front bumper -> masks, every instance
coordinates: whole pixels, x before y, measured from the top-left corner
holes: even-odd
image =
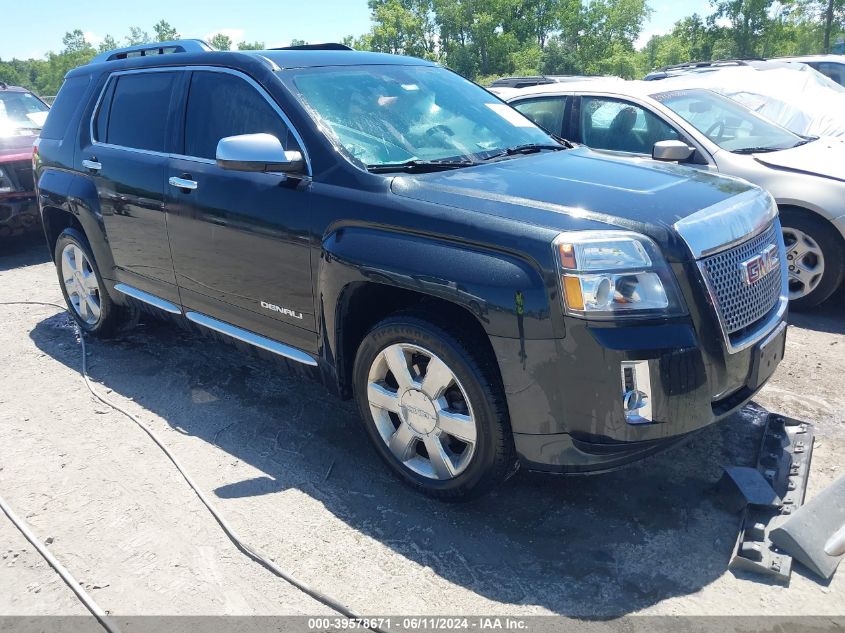
[[[524,468],[567,473],[599,472],[614,469],[677,444],[689,434],[726,417],[745,405],[766,382],[757,378],[755,364],[758,353],[756,345],[730,355],[722,345],[713,348],[712,341],[719,341],[718,334],[704,326],[699,328],[710,344],[702,345],[690,321],[636,326],[596,325],[569,318],[566,338],[557,340],[493,339],[493,344],[502,372],[516,448]],[[650,377],[651,423],[630,423],[623,406],[620,366],[627,361],[647,361]],[[782,358],[782,347],[774,362],[775,366]]]
[[[13,236],[28,231],[36,229],[40,226],[40,216],[35,193],[29,192],[27,193],[7,195],[4,197],[0,196],[0,238]]]

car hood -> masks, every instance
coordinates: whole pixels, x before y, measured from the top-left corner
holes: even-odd
[[[845,181],[845,142],[838,139],[822,138],[794,148],[773,152],[762,153],[754,155],[755,160],[771,168],[810,174],[841,181]]]
[[[391,184],[394,193],[408,198],[481,212],[562,231],[595,228],[604,224],[636,231],[649,236],[660,244],[667,256],[674,260],[689,260],[689,252],[672,227],[679,220],[755,187],[745,182],[712,175],[702,171],[648,160],[611,157],[580,147],[573,150],[527,156],[444,172],[396,177]]]
[[[28,135],[23,136],[17,135],[0,136],[0,162],[6,162],[14,160],[27,160],[31,158],[32,152],[32,147],[37,137]]]

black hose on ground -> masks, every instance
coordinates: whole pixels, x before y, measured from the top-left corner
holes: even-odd
[[[87,349],[83,332],[76,326],[77,337],[81,345],[82,355],[81,375],[87,387],[94,397],[106,405],[123,414],[143,430],[170,460],[236,547],[253,560],[304,593],[338,613],[350,619],[361,619],[359,615],[335,599],[317,590],[285,571],[262,552],[245,542],[223,517],[207,496],[199,487],[173,454],[150,428],[144,424],[133,414],[96,391],[89,378],[87,368]],[[15,524],[68,584],[109,633],[119,633],[114,624],[103,622],[104,611],[98,607],[66,570],[52,556],[40,542],[33,541],[19,524]],[[55,307],[67,312],[67,307],[55,303],[35,301],[20,301],[18,302],[0,302],[1,306],[30,305]],[[0,505],[13,522],[12,515],[0,496]],[[373,632],[382,633],[378,627],[369,627]]]

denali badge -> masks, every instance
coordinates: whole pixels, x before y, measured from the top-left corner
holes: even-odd
[[[740,264],[744,280],[747,285],[753,285],[772,271],[779,265],[778,250],[776,245],[769,245],[760,253]]]
[[[297,319],[303,319],[303,314],[300,312],[296,312],[287,308],[282,307],[262,301],[260,303],[262,308],[263,308],[283,314]]]

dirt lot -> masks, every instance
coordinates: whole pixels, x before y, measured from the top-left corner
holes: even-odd
[[[812,496],[845,470],[845,292],[816,314],[793,316],[785,361],[754,405],[675,450],[618,473],[573,480],[520,473],[493,495],[471,505],[446,505],[412,494],[383,468],[360,429],[352,404],[329,397],[320,385],[299,379],[278,365],[150,319],[119,340],[90,343],[89,373],[105,392],[159,432],[239,532],[301,578],[367,614],[560,614],[568,616],[617,616],[626,614],[721,615],[845,615],[845,570],[825,586],[797,566],[788,589],[731,572],[726,567],[737,530],[737,517],[722,510],[715,488],[723,463],[752,465],[765,409],[815,422],[817,441],[808,495]],[[80,352],[67,316],[52,307],[0,307],[0,492],[105,609],[118,614],[317,614],[330,612],[240,554],[159,450],[131,421],[92,399],[79,378]],[[0,512],[0,615],[84,614],[84,607]],[[55,273],[40,239],[3,245],[0,254],[0,301],[61,301]]]

